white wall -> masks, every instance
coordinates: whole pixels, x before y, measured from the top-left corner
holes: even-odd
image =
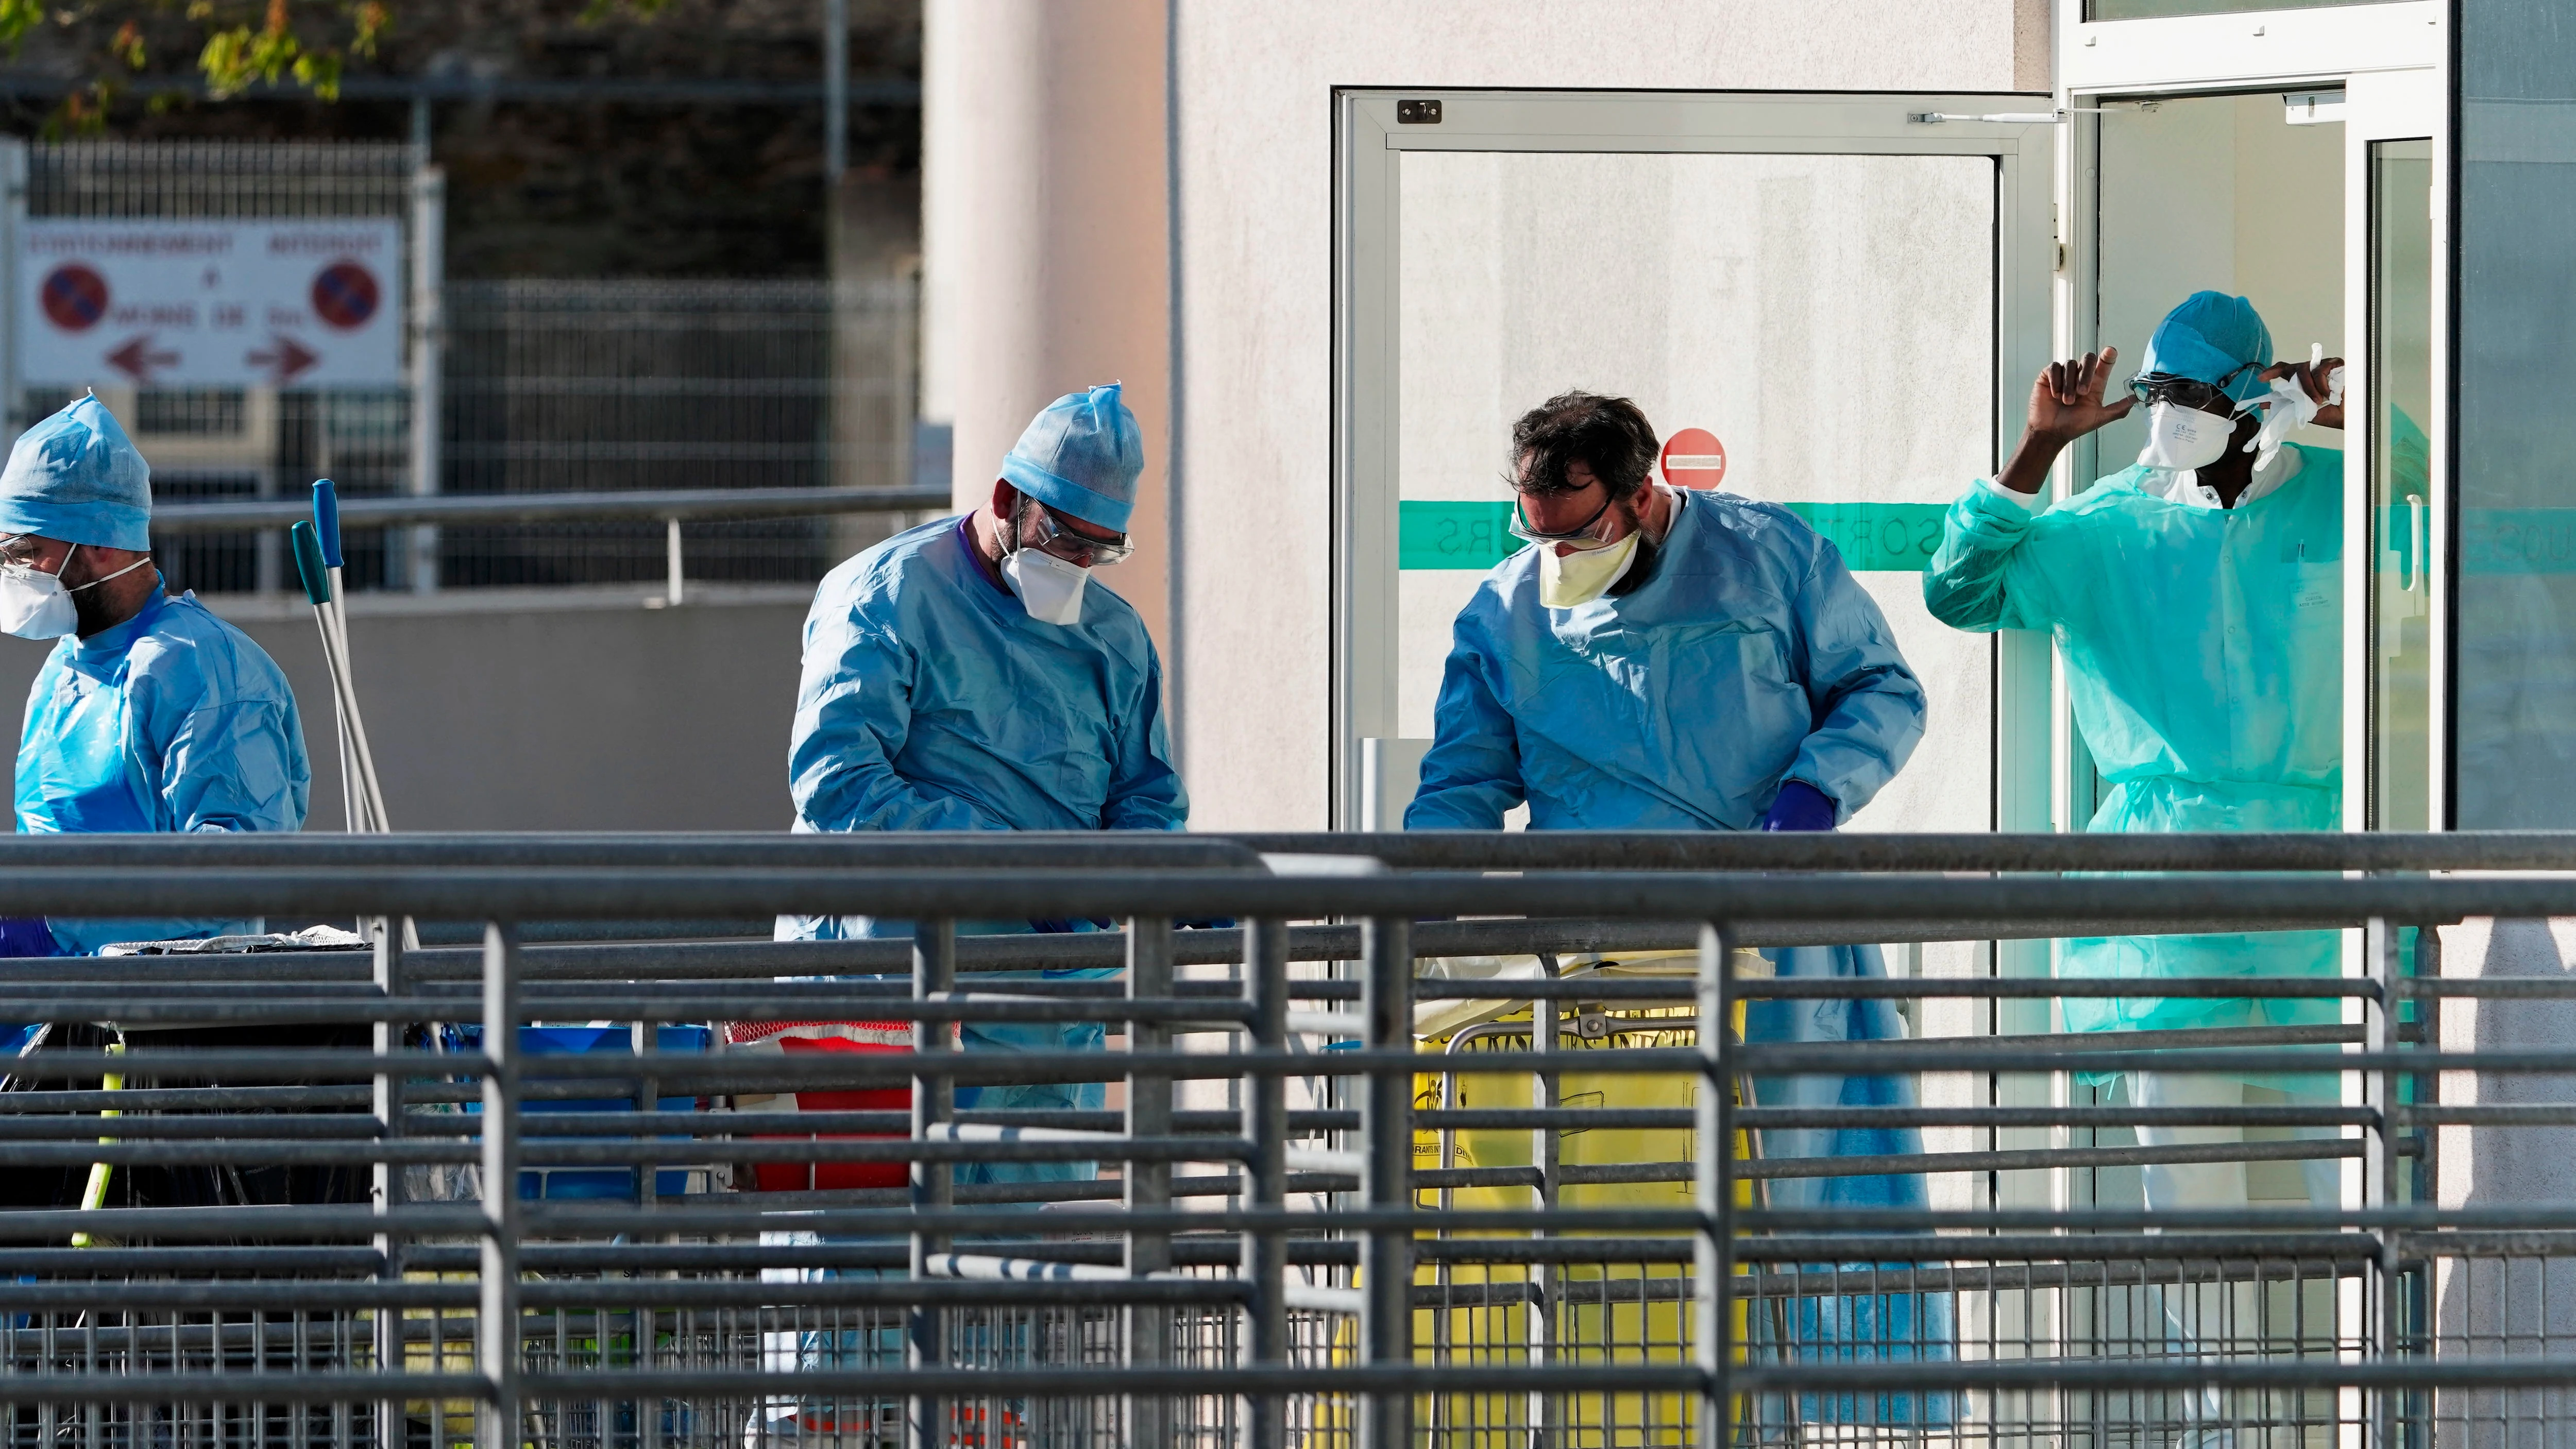
[[[1332,320],[1332,93],[1336,86],[1736,89],[2046,90],[2046,7],[2023,0],[1935,0],[1795,6],[1762,0],[1569,3],[1565,0],[1429,0],[1399,7],[1348,0],[1305,0],[1297,5],[1195,4],[1176,7],[1178,222],[1183,444],[1175,466],[1185,492],[1176,548],[1185,625],[1177,673],[1185,755],[1199,828],[1320,828],[1328,822]]]

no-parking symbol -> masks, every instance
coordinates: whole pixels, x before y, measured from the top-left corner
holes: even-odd
[[[89,266],[73,263],[57,267],[45,277],[41,289],[41,303],[46,316],[54,325],[67,331],[82,331],[96,324],[106,312],[109,301],[109,285],[98,272]]]
[[[352,260],[341,260],[326,266],[317,274],[311,288],[311,300],[314,312],[326,324],[342,330],[354,329],[363,325],[375,315],[380,301],[380,289],[374,274],[362,264]]]

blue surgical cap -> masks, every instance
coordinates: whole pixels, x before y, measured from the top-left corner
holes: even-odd
[[[86,395],[19,435],[0,474],[0,534],[32,534],[82,545],[137,551],[149,549],[150,490],[148,465],[112,414],[94,395]]]
[[[1002,463],[1001,476],[1018,490],[1052,508],[1107,529],[1126,531],[1143,465],[1141,428],[1121,398],[1121,384],[1113,383],[1063,396],[1037,414]]]
[[[2213,384],[2250,363],[2252,367],[2228,382],[2227,395],[2240,402],[2269,390],[2258,374],[2274,362],[2272,336],[2249,300],[2212,291],[2195,292],[2166,316],[2149,339],[2141,372],[2186,377]]]

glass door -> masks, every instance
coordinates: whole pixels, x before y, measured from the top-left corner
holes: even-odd
[[[2046,699],[2046,646],[1948,630],[1925,612],[1918,577],[1939,538],[1941,510],[1973,479],[1992,470],[2047,351],[2052,242],[2047,187],[2055,127],[2041,98],[1978,96],[1638,96],[1353,92],[1343,96],[1340,642],[1337,817],[1346,825],[1393,828],[1413,787],[1456,617],[1489,569],[1518,546],[1507,534],[1509,431],[1518,414],[1569,388],[1632,398],[1665,440],[1669,480],[1786,504],[1834,541],[1883,612],[1930,697],[1930,730],[1907,768],[1853,823],[1864,830],[2046,829],[2043,745],[2009,745],[2008,691]]]
[[[2363,740],[2366,768],[2358,827],[2425,832],[2443,826],[2441,744],[2436,727],[2438,621],[2449,613],[2436,544],[2442,492],[2436,486],[2436,302],[2440,253],[2431,85],[2390,85],[2382,78],[2362,78],[2352,141],[2363,255],[2358,302],[2368,312],[2367,345],[2351,400],[2357,456],[2366,460],[2368,503],[2365,520],[2367,582]]]

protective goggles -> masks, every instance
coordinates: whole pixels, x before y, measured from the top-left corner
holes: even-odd
[[[1067,562],[1088,566],[1112,565],[1125,561],[1134,552],[1134,544],[1123,532],[1114,540],[1098,540],[1075,533],[1059,519],[1051,508],[1030,498],[1027,514],[1034,516],[1039,541],[1031,546]]]
[[[2146,404],[2166,403],[2206,412],[2232,414],[2242,407],[2227,391],[2235,380],[2256,369],[2257,364],[2249,362],[2232,371],[2214,383],[2166,373],[2139,373],[2128,380],[2128,390]]]
[[[1553,533],[1540,531],[1529,523],[1524,512],[1523,498],[1517,498],[1506,530],[1513,536],[1530,542],[1554,545],[1570,545],[1582,552],[1609,547],[1618,540],[1601,539],[1597,534],[1612,501],[1606,497],[1601,506],[1572,531]]]

